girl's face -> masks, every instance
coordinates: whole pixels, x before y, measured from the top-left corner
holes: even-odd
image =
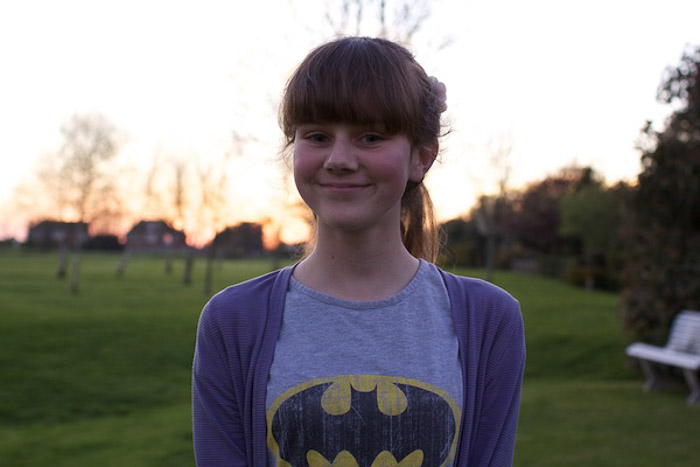
[[[294,147],[294,174],[296,185],[303,199],[316,215],[319,226],[342,231],[359,232],[381,226],[391,229],[397,229],[400,221],[401,199],[408,181],[420,182],[435,157],[412,147],[405,135],[387,135],[380,127],[367,125],[329,124],[305,124],[296,129]]]

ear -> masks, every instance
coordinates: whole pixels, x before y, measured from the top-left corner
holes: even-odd
[[[438,142],[433,143],[416,147],[412,150],[411,159],[411,165],[410,169],[409,180],[419,184],[423,179],[435,160],[438,152]]]

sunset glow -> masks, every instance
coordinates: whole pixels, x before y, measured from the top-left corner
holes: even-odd
[[[300,242],[308,236],[308,225],[293,207],[299,201],[280,156],[282,141],[277,121],[277,107],[287,76],[310,48],[331,37],[320,0],[237,2],[211,0],[196,2],[81,0],[52,1],[31,0],[0,5],[0,61],[4,70],[0,82],[0,125],[6,129],[0,139],[0,238],[23,238],[30,222],[44,218],[74,220],[76,213],[55,208],[45,186],[35,180],[40,156],[56,154],[62,143],[59,127],[76,113],[100,112],[124,134],[110,175],[123,191],[123,213],[92,228],[122,235],[140,219],[166,219],[187,233],[189,244],[202,246],[220,229],[243,221],[264,223],[265,245]],[[640,168],[635,143],[644,122],[652,118],[658,126],[669,110],[655,101],[656,88],[665,67],[677,62],[686,43],[700,43],[700,2],[690,0],[569,3],[546,0],[528,2],[439,0],[411,46],[420,62],[447,85],[448,105],[445,122],[452,132],[443,142],[443,155],[427,179],[440,221],[467,214],[479,194],[494,192],[500,168],[491,163],[488,141],[512,139],[510,186],[518,187],[572,163],[594,166],[610,182],[634,179]],[[184,166],[186,192],[180,208],[173,207],[174,167],[177,160]],[[215,207],[204,205],[213,194],[221,198]],[[147,195],[147,186],[153,186],[158,195]],[[202,186],[209,186],[211,194],[203,194]]]

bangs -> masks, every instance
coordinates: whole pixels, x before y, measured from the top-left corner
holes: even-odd
[[[416,97],[421,95],[421,85],[407,67],[407,63],[414,63],[412,57],[403,49],[389,47],[367,38],[353,38],[332,43],[317,49],[308,56],[288,83],[282,108],[282,127],[288,141],[292,143],[297,126],[310,123],[345,123],[355,125],[381,125],[390,134],[416,135],[422,104]]]

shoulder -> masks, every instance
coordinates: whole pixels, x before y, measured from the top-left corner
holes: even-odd
[[[264,321],[271,301],[278,301],[283,298],[274,296],[287,288],[280,283],[287,279],[290,273],[289,268],[284,268],[228,287],[215,294],[203,308],[200,318],[200,324],[203,322],[220,326],[236,324],[248,327],[259,321]]]
[[[279,275],[283,273],[283,270],[277,270],[261,276],[250,279],[228,287],[215,294],[210,300],[208,305],[215,308],[226,307],[238,303],[259,300],[269,295],[276,279]]]
[[[475,302],[492,307],[503,308],[519,312],[519,303],[512,295],[500,287],[481,279],[460,276],[440,269],[442,275],[451,297],[473,303]]]
[[[519,302],[509,293],[503,289],[489,282],[479,279],[461,276],[441,270],[440,271],[447,287],[454,318],[457,322],[484,330],[489,329],[505,333],[507,328],[514,332],[522,329],[523,325]]]

